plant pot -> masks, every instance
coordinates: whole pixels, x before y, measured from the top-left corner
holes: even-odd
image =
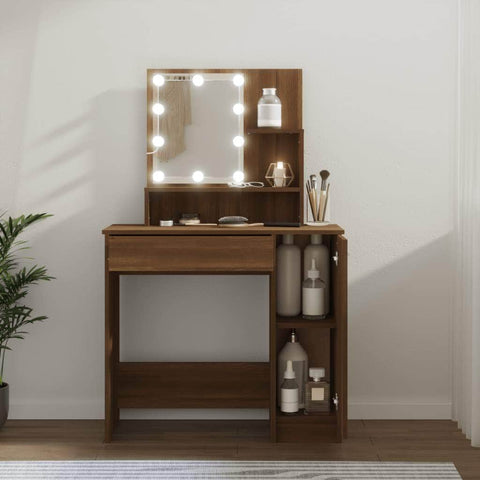
[[[9,386],[6,382],[0,385],[0,429],[4,424],[8,418],[9,404]]]

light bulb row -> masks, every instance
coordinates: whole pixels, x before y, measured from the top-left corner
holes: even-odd
[[[160,74],[155,74],[152,79],[154,85],[161,88],[165,83],[165,77]],[[201,74],[195,74],[192,78],[192,83],[196,86],[203,86],[205,79]],[[243,85],[245,80],[243,74],[237,74],[233,77],[232,81],[235,86],[239,87]]]
[[[245,176],[243,171],[235,171],[232,176],[233,179],[233,183],[237,184],[241,184],[244,180]],[[160,183],[164,181],[165,177],[164,172],[160,170],[156,170],[152,176],[154,183]],[[199,170],[193,172],[192,176],[192,180],[196,183],[202,183],[205,177],[203,172]]]
[[[160,116],[165,112],[165,108],[163,104],[159,103],[155,103],[152,107],[152,111],[155,115]],[[244,112],[244,105],[240,103],[238,103],[233,106],[232,110],[233,110],[234,114],[238,115],[242,115]]]

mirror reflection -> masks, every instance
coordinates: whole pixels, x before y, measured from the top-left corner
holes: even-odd
[[[153,102],[150,107],[153,118],[152,147],[154,177],[154,183],[226,183],[232,181],[233,172],[243,171],[243,80],[243,74],[203,73],[191,74],[174,73],[176,74],[158,74],[153,77]]]

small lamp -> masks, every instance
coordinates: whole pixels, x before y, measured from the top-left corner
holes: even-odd
[[[265,175],[265,177],[270,186],[275,187],[288,187],[292,183],[294,179],[294,175],[289,163],[281,161],[270,164]]]

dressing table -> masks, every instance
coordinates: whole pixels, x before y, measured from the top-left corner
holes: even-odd
[[[112,225],[102,230],[105,237],[105,442],[111,442],[122,408],[264,408],[269,410],[271,440],[293,442],[342,441],[347,433],[347,242],[339,225],[287,227],[252,226],[231,228],[208,225],[159,227],[160,220],[171,219],[177,221],[181,213],[196,212],[203,223],[213,224],[224,215],[243,215],[252,223],[299,222],[304,219],[302,100],[302,70],[162,70],[147,71],[147,186],[145,190],[145,217],[143,225]],[[152,275],[174,274],[256,274],[269,276],[269,342],[269,362],[119,362],[119,280],[121,275]],[[214,83],[217,78],[227,81],[240,74],[243,80],[234,95],[244,104],[244,113],[231,125],[238,126],[243,140],[240,154],[235,150],[230,170],[241,169],[247,181],[263,181],[269,164],[278,160],[289,162],[295,175],[293,183],[289,187],[237,188],[211,181],[205,171],[205,183],[197,184],[187,183],[176,170],[175,158],[165,163],[152,148],[152,139],[165,129],[151,107],[163,100],[160,94],[163,84],[156,75],[173,82],[190,82],[199,73]],[[303,248],[308,244],[312,234],[320,234],[331,255],[330,315],[324,320],[306,320],[301,317],[281,317],[276,314],[276,248],[284,234],[292,234],[296,244]],[[300,342],[307,352],[310,365],[325,367],[327,380],[331,383],[332,400],[330,412],[313,415],[284,415],[276,408],[277,354],[285,343],[292,328],[296,329]],[[256,106],[262,87],[276,87],[282,102],[282,129],[256,128]],[[159,177],[158,168],[171,169]],[[192,92],[191,106],[198,105]],[[158,184],[154,181],[164,177],[167,182]],[[191,139],[186,131],[187,150]],[[192,130],[195,123],[192,110]]]

